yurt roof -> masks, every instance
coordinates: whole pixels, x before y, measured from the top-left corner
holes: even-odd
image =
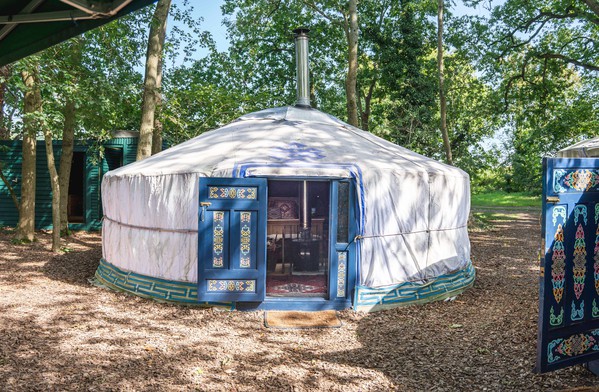
[[[217,174],[229,171],[241,163],[249,163],[268,165],[318,165],[353,164],[358,165],[363,169],[437,173],[448,176],[467,177],[466,173],[454,167],[446,165],[416,153],[352,126],[332,116],[312,108],[288,106],[264,110],[244,115],[231,123],[212,131],[203,134],[146,159],[109,172],[106,176],[150,176],[180,173],[196,173],[203,176],[220,176]]]
[[[599,157],[599,136],[594,138],[590,139],[579,142],[565,148],[557,152],[558,157],[572,158],[583,157]]]

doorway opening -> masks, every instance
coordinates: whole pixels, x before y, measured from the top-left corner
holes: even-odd
[[[85,177],[85,152],[73,152],[73,156],[72,161],[69,182],[67,206],[67,218],[69,222],[78,223],[85,223],[84,205],[85,195],[84,189]]]
[[[328,297],[329,253],[329,227],[330,181],[294,181],[268,180],[267,257],[267,272],[266,295],[273,297],[320,297],[324,298]]]

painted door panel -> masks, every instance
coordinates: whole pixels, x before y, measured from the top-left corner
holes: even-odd
[[[198,300],[223,302],[228,301],[262,301],[265,295],[266,235],[267,185],[266,179],[250,178],[241,179],[233,178],[200,178],[199,185],[198,274]]]
[[[577,364],[599,359],[599,159],[583,158],[546,158],[543,162],[544,173],[543,196],[541,267],[538,335],[536,372],[542,373]]]

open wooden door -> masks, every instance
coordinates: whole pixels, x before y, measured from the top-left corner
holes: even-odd
[[[264,300],[266,272],[266,229],[267,195],[267,179],[249,178],[200,178],[199,185],[198,296],[199,301],[214,301],[218,302],[239,301],[259,302]]]
[[[550,158],[543,160],[544,174],[542,228],[540,296],[536,372],[542,373],[577,364],[599,359],[599,159],[585,158]]]

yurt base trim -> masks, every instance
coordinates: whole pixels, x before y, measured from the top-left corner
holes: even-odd
[[[101,284],[111,289],[133,294],[140,297],[149,298],[162,302],[168,302],[188,305],[203,306],[212,306],[225,307],[232,310],[234,307],[233,303],[225,302],[198,302],[197,295],[197,284],[188,282],[174,281],[151,277],[136,273],[122,270],[103,259],[101,259],[95,274],[95,279]]]
[[[382,310],[400,306],[426,303],[440,300],[458,295],[474,284],[476,272],[471,262],[469,260],[467,267],[456,272],[439,276],[433,281],[425,284],[407,283],[379,288],[371,288],[363,286],[357,286],[355,291],[354,302],[354,306],[355,310],[368,312]]]

